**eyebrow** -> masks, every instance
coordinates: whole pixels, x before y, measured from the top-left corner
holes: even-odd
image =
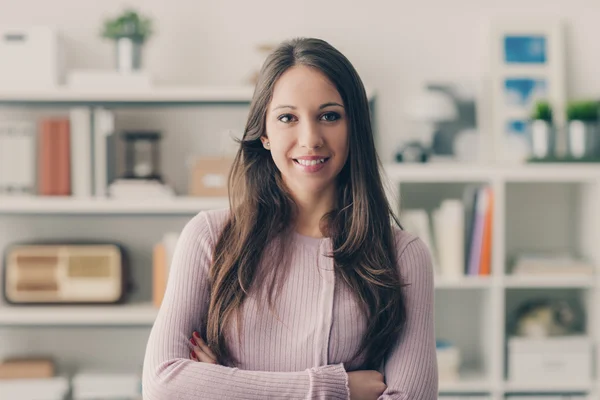
[[[322,104],[319,108],[320,110],[330,106],[338,106],[342,108],[344,108],[344,106],[343,105],[336,102],[330,102]],[[297,107],[290,105],[280,105],[272,109],[272,111],[283,108],[289,108],[294,110],[298,108]]]

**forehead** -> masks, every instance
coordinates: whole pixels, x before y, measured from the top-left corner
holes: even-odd
[[[315,105],[319,106],[328,102],[337,102],[341,104],[342,100],[340,95],[333,83],[321,72],[317,69],[305,66],[294,66],[285,71],[277,81],[274,87],[272,99],[272,104],[276,106],[281,104],[292,105],[298,107]]]

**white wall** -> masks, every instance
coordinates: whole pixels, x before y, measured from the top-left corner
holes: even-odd
[[[595,76],[600,69],[600,53],[597,41],[600,34],[599,16],[600,6],[599,2],[580,0],[506,0],[501,2],[485,0],[363,1],[359,3],[347,0],[299,0],[295,1],[255,0],[251,1],[237,0],[206,1],[198,0],[102,0],[0,0],[0,24],[53,24],[60,28],[65,37],[68,64],[73,68],[110,68],[112,64],[112,48],[109,42],[103,41],[98,34],[103,17],[115,14],[127,3],[156,18],[158,32],[146,49],[146,64],[159,82],[174,84],[236,84],[243,80],[256,62],[255,45],[267,41],[277,41],[294,36],[314,36],[323,38],[337,47],[350,58],[366,83],[379,91],[378,116],[381,137],[379,144],[384,160],[390,159],[397,136],[409,130],[401,112],[401,103],[426,80],[433,78],[476,78],[485,73],[485,22],[491,16],[512,14],[564,16],[567,25],[567,80],[569,96],[599,96],[600,80]]]

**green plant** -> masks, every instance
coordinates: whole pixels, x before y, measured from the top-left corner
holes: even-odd
[[[583,121],[594,122],[598,121],[599,117],[599,104],[597,101],[585,100],[580,100],[578,101],[572,101],[568,103],[567,108],[567,118],[569,121],[574,120],[579,120]]]
[[[107,19],[104,23],[102,33],[102,37],[115,40],[122,38],[128,38],[140,42],[144,42],[152,35],[153,31],[152,22],[149,18],[145,18],[139,15],[135,10],[127,9],[119,16],[113,19]]]
[[[553,114],[552,113],[552,108],[549,102],[544,100],[538,100],[535,104],[531,117],[532,120],[542,120],[551,123]]]

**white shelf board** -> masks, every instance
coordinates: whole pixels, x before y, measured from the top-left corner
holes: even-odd
[[[170,86],[144,88],[126,89],[116,87],[80,88],[73,88],[66,86],[61,86],[54,88],[34,90],[30,89],[14,90],[4,90],[0,95],[0,101],[47,102],[51,101],[66,102],[84,102],[88,101],[99,102],[178,102],[182,101],[199,102],[246,102],[251,100],[254,88],[250,86],[214,87]]]
[[[8,326],[13,325],[44,326],[71,325],[75,326],[92,325],[96,326],[117,325],[127,326],[136,325],[152,325],[156,317],[158,310],[150,303],[135,303],[119,305],[64,305],[41,306],[17,305],[13,306],[5,304],[0,307],[0,326]]]
[[[466,276],[458,278],[447,278],[440,276],[436,275],[434,279],[435,287],[439,289],[468,289],[487,288],[491,287],[494,283],[494,278],[490,276]]]
[[[560,163],[510,165],[480,164],[467,164],[448,162],[440,162],[438,163],[416,164],[388,163],[384,165],[384,172],[391,181],[398,182],[489,182],[495,180],[502,180],[508,182],[587,182],[600,180],[600,164]]]
[[[183,86],[157,86],[148,88],[124,89],[116,87],[83,89],[71,88],[67,86],[45,89],[38,89],[6,90],[0,91],[0,102],[31,102],[36,103],[65,102],[72,103],[83,102],[118,103],[230,103],[250,103],[254,92],[254,86],[250,85],[232,86],[202,86],[196,87],[187,85]],[[367,88],[367,94],[370,100],[374,95],[373,91]]]
[[[527,381],[517,382],[505,381],[503,387],[504,392],[523,392],[540,393],[563,392],[586,392],[592,390],[594,386],[593,381],[566,381],[526,382]]]
[[[392,163],[384,165],[384,172],[391,181],[398,182],[465,182],[488,181],[498,173],[498,169],[488,166],[479,166],[475,167],[467,164],[443,163],[413,164]]]
[[[553,276],[549,277],[543,276],[506,276],[504,279],[504,285],[508,288],[592,288],[596,285],[596,280],[595,276],[575,275],[565,275],[563,276]]]
[[[172,199],[162,199],[158,200],[148,199],[135,199],[85,198],[43,196],[17,197],[10,197],[0,197],[0,214],[131,214],[193,214],[205,210],[227,208],[229,203],[227,198],[176,197]]]
[[[461,373],[460,380],[456,381],[448,381],[440,380],[439,385],[439,392],[444,393],[483,393],[492,391],[492,385],[489,379],[482,372],[468,371],[469,372]]]
[[[503,170],[502,174],[505,180],[509,182],[564,182],[583,183],[593,181],[598,181],[600,178],[600,163],[536,163],[523,166],[514,166]]]

